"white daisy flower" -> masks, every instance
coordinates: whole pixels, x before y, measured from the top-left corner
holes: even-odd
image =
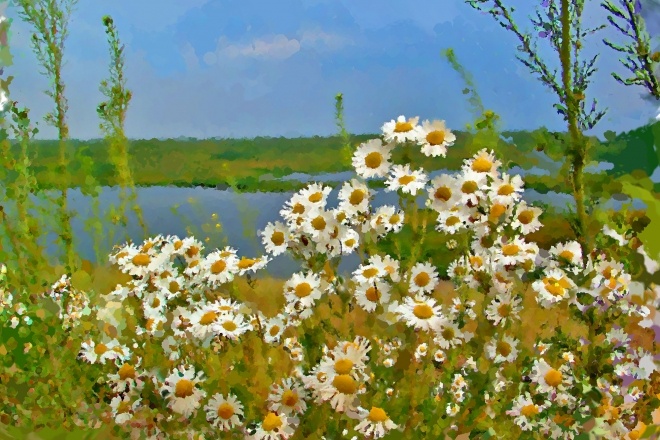
[[[243,334],[253,329],[252,325],[248,322],[246,322],[244,314],[223,314],[212,326],[213,331],[231,340],[236,340]]]
[[[573,382],[569,366],[565,364],[556,369],[551,366],[543,359],[535,359],[531,377],[533,381],[537,384],[537,392],[546,393],[565,391]]]
[[[125,393],[116,396],[111,399],[110,405],[113,416],[116,424],[123,425],[130,421],[141,406],[141,398],[132,393]]]
[[[332,238],[331,235],[339,225],[332,211],[314,210],[309,212],[301,226],[303,231],[317,241],[328,241]]]
[[[386,191],[396,191],[400,190],[405,194],[417,195],[417,193],[425,188],[428,178],[421,168],[418,170],[411,170],[409,164],[403,165],[394,165],[390,171],[391,173],[390,177],[386,180],[385,184],[387,185]]]
[[[567,263],[571,265],[578,266],[582,266],[582,250],[580,244],[576,241],[568,241],[570,242],[560,243],[550,248],[550,254],[557,259],[558,262],[564,265]]]
[[[428,189],[430,207],[439,213],[452,208],[461,200],[461,193],[458,184],[458,180],[454,177],[448,174],[444,174],[434,178],[431,182],[431,186]]]
[[[389,142],[393,142],[417,141],[419,135],[416,129],[419,117],[407,119],[401,114],[397,119],[386,123],[382,127],[382,129],[385,141]]]
[[[118,362],[121,366],[117,365],[118,369],[116,373],[108,373],[108,382],[111,388],[116,392],[126,392],[134,390],[134,389],[140,391],[144,385],[144,378],[136,371],[136,367],[140,365],[141,361],[140,357],[137,363],[132,364],[128,362]]]
[[[498,178],[499,173],[497,169],[501,166],[501,162],[495,158],[494,151],[488,152],[487,149],[482,149],[471,159],[465,161],[465,164],[461,167],[465,171],[470,171],[481,174],[485,177],[488,176],[494,179]]]
[[[200,405],[200,400],[206,396],[206,391],[196,387],[203,379],[204,373],[200,371],[196,373],[194,367],[190,366],[187,367],[179,366],[167,377],[161,389],[161,394],[165,396],[168,400],[168,407],[173,411],[182,415],[188,419]]]
[[[307,408],[305,401],[307,394],[304,389],[295,378],[289,377],[282,380],[282,385],[273,383],[268,400],[268,409],[275,412],[288,415],[295,414],[301,414],[305,412]]]
[[[384,269],[373,264],[362,264],[352,273],[353,279],[357,284],[373,283],[385,276],[387,273]]]
[[[316,209],[321,210],[325,209],[328,195],[332,192],[332,187],[323,185],[322,183],[312,183],[298,192],[305,202],[304,203],[312,210]]]
[[[437,223],[435,228],[437,231],[446,233],[452,235],[464,229],[467,229],[469,220],[469,213],[465,210],[455,207],[449,210],[445,210],[440,212],[437,218]]]
[[[571,279],[567,277],[566,273],[560,269],[556,268],[546,269],[545,276],[541,279],[533,282],[532,287],[537,294],[537,302],[543,307],[547,307],[564,299],[568,299],[576,287],[575,283]]]
[[[456,140],[456,136],[446,127],[444,120],[435,120],[432,122],[425,120],[417,129],[417,141],[422,147],[421,152],[427,156],[432,157],[441,156],[445,158],[448,146],[452,146]]]
[[[357,174],[361,177],[366,179],[374,177],[382,178],[387,176],[391,164],[390,160],[391,156],[391,152],[394,148],[396,144],[393,143],[383,144],[380,139],[373,139],[362,144],[357,148],[353,156],[352,164]]]
[[[353,253],[358,247],[360,243],[359,240],[359,233],[353,229],[341,226],[340,229],[340,233],[339,240],[340,238],[341,248],[342,254],[347,255]]]
[[[534,403],[529,392],[526,392],[524,396],[520,395],[514,400],[512,409],[505,412],[506,414],[514,417],[514,422],[524,431],[529,431],[537,428],[542,420],[539,416],[540,413],[546,409],[550,404],[546,401],[543,405],[538,405]]]
[[[490,190],[487,197],[494,203],[502,204],[507,206],[520,200],[523,192],[524,192],[524,183],[522,179],[519,175],[511,176],[508,174],[504,173],[501,178],[498,178],[490,184]]]
[[[355,179],[353,179],[349,182],[344,182],[338,196],[339,202],[338,208],[341,210],[346,212],[347,216],[352,217],[356,216],[359,213],[367,212],[369,209],[369,202],[373,191],[369,189],[367,185]]]
[[[403,304],[399,305],[396,311],[406,322],[409,327],[430,332],[437,330],[446,319],[442,314],[441,306],[436,304],[435,299],[418,296],[416,298],[406,297]]]
[[[400,281],[400,273],[399,275],[400,266],[399,262],[387,254],[383,256],[376,254],[371,256],[369,260],[369,264],[377,268],[383,273],[390,277],[391,281],[396,282]]]
[[[459,329],[457,324],[448,320],[443,320],[439,325],[435,332],[434,342],[443,349],[447,349],[451,347],[455,347],[463,343],[464,336],[462,331]]]
[[[359,404],[358,394],[362,394],[365,390],[351,374],[337,374],[329,377],[327,381],[321,385],[317,390],[318,396],[323,402],[329,402],[332,409],[338,412],[347,412],[356,409]]]
[[[105,364],[106,361],[120,358],[124,358],[128,354],[128,350],[125,346],[121,346],[115,339],[107,343],[103,343],[101,342],[97,344],[91,339],[81,344],[82,348],[78,356],[91,364],[97,363]]]
[[[515,237],[504,242],[497,243],[498,245],[495,252],[495,260],[506,266],[519,264],[528,259],[527,255],[525,252],[527,245],[524,240],[518,236]]]
[[[377,208],[368,223],[363,224],[362,233],[367,233],[371,230],[380,236],[387,234],[389,232],[397,232],[402,228],[404,219],[404,214],[402,210],[398,210],[395,206],[386,205]]]
[[[277,220],[275,223],[269,222],[263,231],[260,233],[266,252],[275,256],[279,255],[286,252],[289,241],[293,238],[293,236],[287,225]]]
[[[278,440],[287,439],[295,433],[295,430],[286,414],[277,414],[273,412],[269,412],[265,417],[262,422],[257,425],[253,432],[250,432],[246,439],[255,440]]]
[[[249,272],[255,273],[259,270],[264,268],[270,260],[267,256],[264,256],[252,258],[248,258],[244,256],[237,263],[239,271],[239,276],[242,276]]]
[[[378,304],[385,304],[389,303],[391,286],[382,280],[378,279],[372,282],[366,282],[358,284],[355,289],[354,294],[357,304],[367,312],[374,312]]]
[[[485,347],[486,353],[489,359],[493,360],[494,363],[515,362],[518,354],[517,345],[519,341],[508,335],[506,335],[501,338],[494,337]]]
[[[293,275],[284,285],[284,294],[288,304],[301,303],[303,308],[311,308],[317,300],[321,298],[322,292],[320,289],[320,280],[319,276],[311,272],[305,275],[302,271]]]
[[[243,406],[235,395],[229,394],[226,399],[223,395],[217,392],[204,407],[207,421],[214,427],[223,431],[228,431],[242,424],[241,420],[243,416]]]
[[[165,295],[162,291],[158,290],[157,291],[147,292],[144,295],[142,304],[144,313],[149,316],[163,314],[167,307],[167,300]]]
[[[287,326],[284,319],[280,314],[274,317],[266,320],[264,327],[264,342],[271,344],[278,342],[280,339]]]
[[[487,186],[487,179],[485,174],[476,172],[471,170],[464,170],[462,174],[458,175],[458,187],[461,198],[459,202],[463,205],[474,206],[478,205],[480,199],[485,197],[484,191]]]
[[[298,193],[297,193],[292,196],[290,200],[286,201],[284,208],[280,210],[280,214],[285,221],[294,229],[300,226],[305,219],[305,217],[309,212],[315,210],[309,206],[305,198]]]
[[[389,430],[397,429],[398,425],[391,421],[391,420],[385,411],[381,408],[372,406],[372,408],[363,420],[355,426],[355,430],[370,438],[379,439],[384,437]]]
[[[522,299],[507,293],[500,294],[491,301],[486,310],[486,317],[496,326],[502,325],[503,327],[506,323],[519,318],[519,314],[522,309],[521,305]]]
[[[516,206],[516,210],[514,215],[514,219],[511,223],[512,228],[520,230],[523,235],[529,234],[538,230],[543,226],[538,217],[543,213],[542,209],[528,205],[523,199]]]
[[[429,262],[425,263],[417,263],[411,270],[409,281],[409,291],[413,294],[421,294],[425,293],[428,294],[432,293],[439,283],[437,269]]]

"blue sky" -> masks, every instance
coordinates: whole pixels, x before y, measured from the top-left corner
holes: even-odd
[[[334,95],[344,93],[347,129],[354,133],[377,133],[383,123],[401,114],[429,119],[445,119],[451,128],[461,129],[473,119],[460,78],[440,54],[445,48],[453,48],[460,62],[472,73],[485,106],[500,114],[505,129],[528,129],[542,126],[561,131],[565,124],[552,107],[555,97],[515,58],[517,38],[461,0],[278,0],[82,0],[73,14],[67,46],[64,73],[70,105],[69,116],[71,136],[79,139],[100,138],[95,108],[102,99],[98,86],[107,73],[108,49],[100,18],[107,13],[113,17],[126,48],[128,85],[134,94],[125,125],[130,138],[298,136],[335,134]],[[630,129],[651,121],[658,105],[642,99],[643,89],[618,85],[609,72],[628,73],[600,40],[604,37],[621,41],[618,35],[607,29],[589,40],[589,53],[602,53],[597,74],[589,93],[610,111],[592,134]],[[13,19],[11,41],[14,65],[5,72],[15,77],[10,97],[31,108],[31,116],[40,120],[52,105],[43,92],[48,86],[29,47],[30,29],[10,6],[5,14]],[[528,17],[537,1],[512,0],[521,28],[529,30]],[[595,2],[588,2],[587,24],[604,22],[604,15]],[[660,34],[660,13],[649,19],[652,34]],[[55,131],[41,122],[39,137],[54,138]],[[554,53],[541,42],[541,52],[556,66]]]

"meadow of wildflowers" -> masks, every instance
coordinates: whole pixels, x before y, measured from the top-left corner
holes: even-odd
[[[86,430],[101,438],[259,439],[263,440],[363,438],[420,439],[454,438],[505,439],[637,439],[655,436],[660,424],[660,382],[655,335],[659,288],[652,280],[657,270],[652,218],[631,209],[600,211],[587,204],[580,175],[587,153],[580,130],[597,120],[577,117],[585,107],[564,91],[564,112],[578,146],[567,155],[578,208],[571,218],[572,237],[543,248],[534,239],[544,227],[544,209],[523,201],[524,182],[493,149],[460,146],[446,121],[399,115],[382,124],[381,136],[351,147],[343,125],[340,95],[337,99],[338,122],[355,175],[335,188],[315,181],[293,195],[265,228],[254,232],[264,246],[262,255],[246,255],[231,245],[209,250],[199,236],[147,235],[142,243],[126,242],[114,247],[103,270],[79,262],[69,248],[63,268],[30,256],[35,247],[21,244],[39,226],[29,221],[25,196],[17,235],[8,236],[21,270],[27,263],[48,273],[41,282],[24,274],[14,278],[9,265],[0,265],[0,435],[10,435],[10,428]],[[104,85],[109,100],[98,110],[127,190],[121,212],[134,202],[122,123],[129,98],[118,67]],[[435,177],[410,159],[414,150],[441,163],[451,148],[467,151],[461,169]],[[289,254],[300,266],[287,280],[261,276],[273,259]],[[122,64],[121,50],[111,18],[104,19],[115,67]],[[18,141],[30,142],[29,118],[12,106]],[[375,186],[398,195],[398,204],[374,206]],[[485,112],[478,132],[488,141],[495,135],[493,112]],[[30,182],[28,155],[23,166],[12,164],[11,182]],[[339,270],[341,261],[353,255],[360,261],[350,274]],[[643,197],[652,191],[623,182]],[[392,158],[396,150],[403,151],[401,162]]]

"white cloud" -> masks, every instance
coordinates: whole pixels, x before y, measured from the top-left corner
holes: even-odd
[[[301,47],[306,48],[308,47],[316,49],[323,47],[325,47],[331,50],[336,50],[349,44],[353,44],[353,40],[338,34],[332,33],[328,33],[319,28],[314,29],[309,29],[301,32],[300,43]]]
[[[285,35],[279,34],[278,35],[256,39],[248,44],[227,44],[227,40],[224,36],[219,40],[216,52],[216,56],[221,57],[235,58],[244,57],[256,58],[279,59],[281,60],[289,58],[300,50],[300,42],[296,39],[288,39]],[[208,56],[209,61],[212,61],[212,57]]]

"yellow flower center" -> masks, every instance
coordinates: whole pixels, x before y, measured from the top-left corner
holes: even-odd
[[[175,292],[179,291],[180,287],[178,283],[175,281],[171,281],[169,284],[168,288],[171,293],[175,293]]]
[[[472,181],[467,181],[465,182],[464,182],[461,188],[462,192],[466,194],[471,194],[475,192],[478,188],[478,186],[476,182]]]
[[[279,333],[280,329],[280,327],[276,325],[274,325],[270,328],[269,332],[270,336],[275,336]]]
[[[532,404],[531,404],[523,407],[522,407],[520,412],[523,416],[528,417],[534,416],[538,414],[540,412],[539,411],[536,405]]]
[[[127,363],[124,363],[120,369],[119,369],[118,373],[120,380],[125,380],[131,378],[135,378],[136,373],[134,367]]]
[[[324,230],[326,226],[326,222],[323,216],[318,216],[312,220],[311,223],[312,227],[316,230],[320,231]]]
[[[289,407],[293,407],[294,406],[298,403],[299,399],[298,395],[295,391],[291,390],[287,390],[282,394],[282,398],[281,400],[283,404]]]
[[[387,414],[386,413],[383,409],[376,407],[372,407],[369,413],[368,418],[373,422],[377,423],[381,422],[385,422],[388,418]]]
[[[154,245],[154,243],[150,242],[148,242],[144,244],[141,249],[141,252],[144,253],[148,252]]]
[[[321,201],[323,198],[323,193],[321,192],[315,192],[308,197],[308,200],[313,203],[317,203]]]
[[[209,311],[204,314],[200,319],[199,323],[202,325],[208,325],[214,322],[218,317],[217,313],[213,312],[214,311]]]
[[[453,340],[455,336],[455,333],[453,329],[449,327],[445,328],[444,328],[441,333],[442,337],[446,340],[449,341]]]
[[[345,241],[345,246],[348,248],[353,248],[355,246],[356,242],[356,240],[354,239],[349,239]]]
[[[336,360],[334,367],[336,373],[341,374],[348,374],[350,373],[353,366],[353,362],[349,359],[341,359],[337,361]]]
[[[396,124],[394,130],[395,133],[402,133],[411,131],[413,128],[412,124],[409,122],[396,122]]]
[[[219,406],[217,410],[217,415],[221,418],[227,420],[231,418],[234,414],[234,409],[232,405],[228,403],[225,402],[220,405]]]
[[[370,152],[365,158],[365,165],[369,168],[374,169],[379,168],[384,158],[381,153],[377,152]]]
[[[395,224],[399,223],[399,222],[401,218],[399,214],[394,214],[390,217],[389,222],[391,225]]]
[[[496,218],[498,218],[506,212],[507,207],[501,204],[494,204],[491,208],[490,212],[490,216]]]
[[[509,244],[502,246],[502,251],[503,255],[507,256],[511,256],[516,255],[520,252],[520,247],[515,244]]]
[[[350,204],[355,205],[359,205],[364,199],[366,195],[366,192],[360,189],[356,189],[354,190],[353,190],[349,197],[349,200]]]
[[[181,240],[178,240],[174,242],[174,248],[175,250],[179,250],[182,247],[183,243]]]
[[[175,387],[175,396],[179,398],[184,398],[193,395],[194,383],[187,379],[179,379]]]
[[[152,300],[151,304],[151,308],[155,308],[159,306],[160,304],[160,299],[158,297],[154,297]]]
[[[246,269],[251,267],[256,264],[258,260],[254,259],[250,259],[243,257],[242,257],[238,264],[239,269]]]
[[[420,272],[419,274],[415,276],[414,281],[415,285],[422,287],[427,286],[430,282],[431,279],[428,273],[424,272]]]
[[[95,345],[94,349],[94,353],[99,356],[104,354],[104,353],[108,351],[108,347],[104,344],[102,343],[98,343],[100,344]]]
[[[306,297],[310,295],[312,291],[312,286],[308,283],[304,282],[299,284],[295,287],[295,295],[300,298],[302,298]]]
[[[219,260],[215,262],[214,262],[211,267],[211,273],[215,275],[220,273],[224,271],[225,270],[227,265],[225,261],[223,260]]]
[[[498,315],[501,317],[505,318],[509,316],[512,310],[512,309],[510,304],[501,304],[497,309]]]
[[[563,250],[559,255],[559,257],[569,260],[571,260],[574,258],[574,254],[571,251],[567,250]]]
[[[523,211],[519,213],[517,217],[519,222],[525,225],[529,224],[534,220],[535,216],[533,211],[529,210],[523,210]]]
[[[498,195],[503,196],[507,196],[512,194],[515,190],[513,186],[509,184],[503,184],[498,190]]]
[[[439,199],[445,201],[445,202],[449,200],[452,196],[452,192],[450,188],[446,187],[441,187],[437,189],[436,190],[434,194],[435,199]]]
[[[362,276],[366,278],[371,278],[375,276],[379,273],[378,269],[374,268],[369,268],[364,270],[363,269]]]
[[[226,330],[230,332],[232,332],[236,330],[237,329],[237,325],[232,321],[226,321],[222,323],[222,327]]]
[[[150,263],[151,259],[149,255],[142,253],[135,255],[132,260],[132,263],[137,266],[146,266]]]
[[[281,246],[284,242],[284,233],[280,231],[275,231],[271,236],[271,241],[274,245],[279,246]]]
[[[295,214],[303,214],[305,211],[305,206],[299,203],[296,203],[292,208],[292,212]]]
[[[562,382],[562,373],[555,369],[551,369],[545,374],[544,379],[546,383],[547,384],[552,387],[556,387],[560,385]]]
[[[434,314],[433,309],[427,304],[417,304],[413,309],[413,315],[420,319],[427,319],[431,318]]]
[[[512,350],[512,348],[510,344],[505,341],[498,341],[496,349],[497,353],[504,357],[508,357]]]
[[[186,251],[186,255],[190,258],[192,258],[199,253],[199,248],[195,246],[192,246]]]
[[[283,423],[280,417],[275,414],[276,413],[269,412],[267,416],[265,418],[262,424],[262,428],[266,431],[271,431],[282,426]]]
[[[415,181],[415,176],[410,175],[407,175],[400,177],[398,180],[401,185],[406,185],[414,181]]]
[[[459,223],[460,222],[460,218],[456,216],[451,216],[447,218],[445,222],[445,225],[450,227],[455,225]]]
[[[373,287],[369,287],[366,291],[365,295],[368,300],[372,302],[376,302],[380,299],[381,295],[377,288]]]
[[[426,135],[426,140],[429,144],[433,146],[438,145],[442,145],[445,141],[445,131],[435,130],[433,131],[432,131]]]
[[[471,167],[472,170],[476,172],[489,172],[494,164],[487,158],[485,157],[480,157],[476,159],[475,159]]]
[[[349,375],[345,374],[341,374],[334,377],[332,384],[340,393],[350,395],[356,392],[358,387],[356,381]]]

